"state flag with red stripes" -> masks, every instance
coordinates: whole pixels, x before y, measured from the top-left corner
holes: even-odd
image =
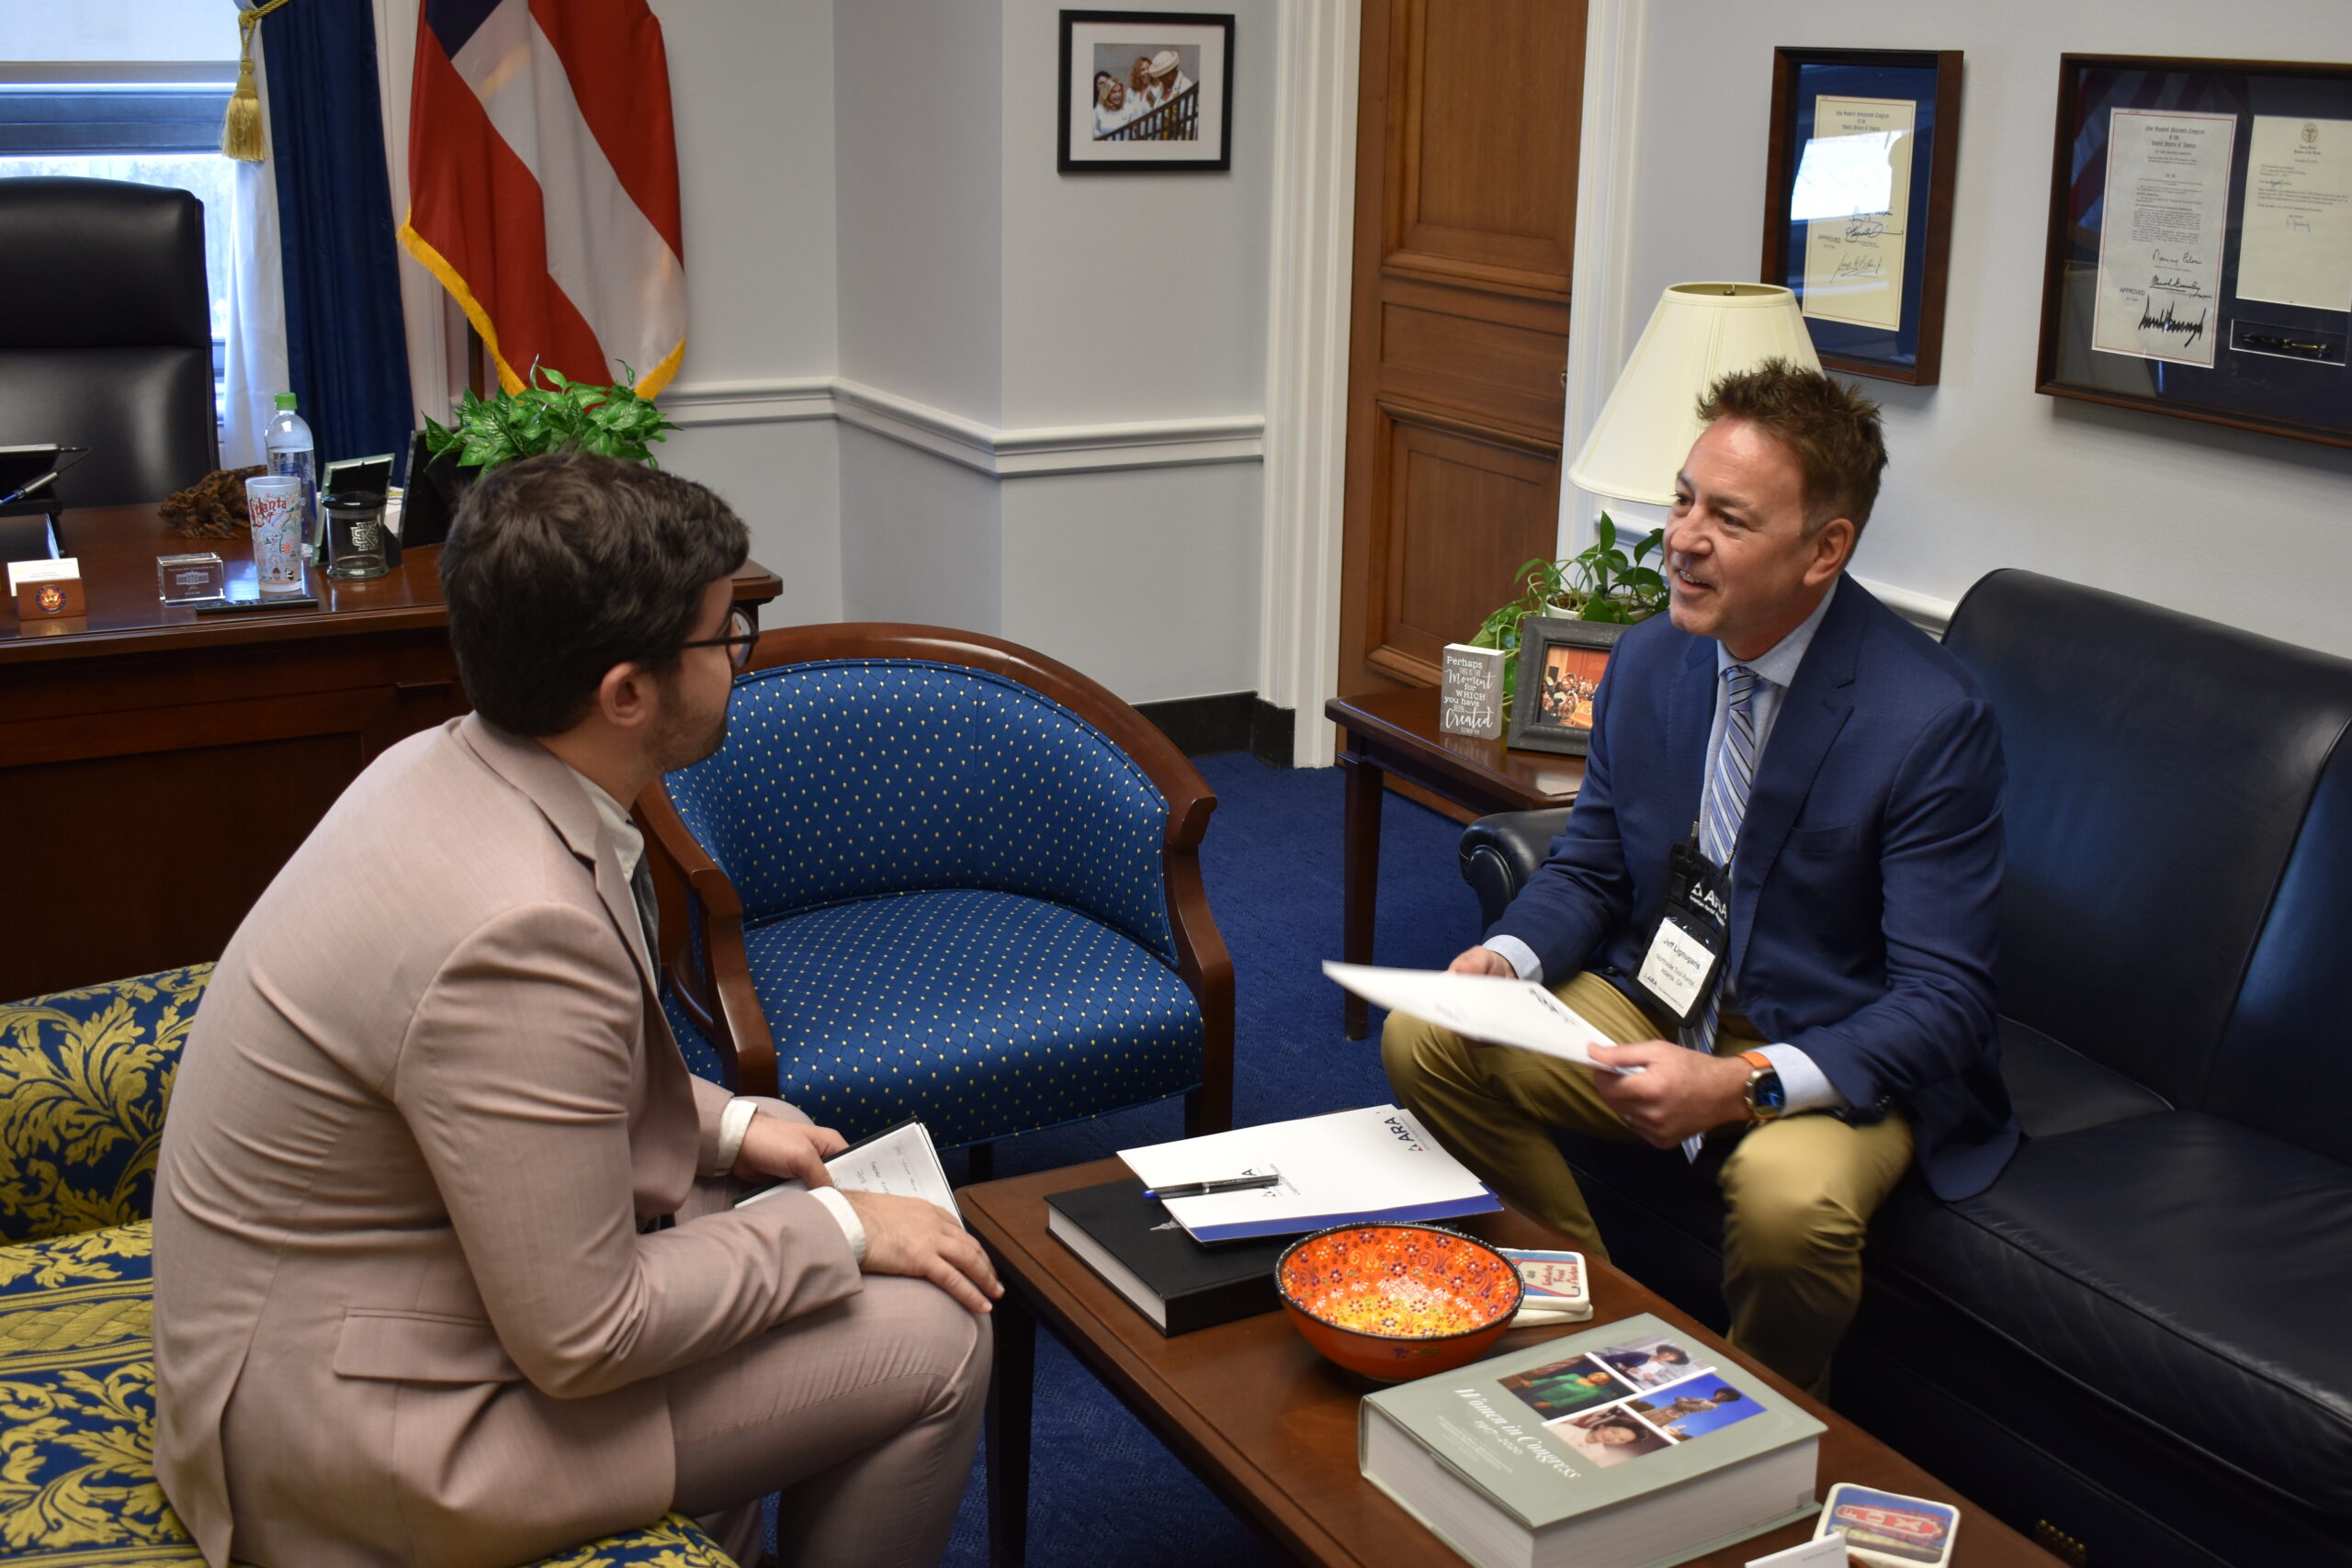
[[[577,380],[609,382],[628,367],[641,395],[653,396],[674,376],[685,345],[685,299],[677,163],[662,27],[642,0],[428,0],[421,7],[413,94],[409,207],[401,242],[452,293],[480,334],[506,390],[520,391],[535,363]]]

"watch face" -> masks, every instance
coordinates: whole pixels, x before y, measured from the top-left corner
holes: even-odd
[[[1785,1108],[1785,1092],[1778,1072],[1768,1072],[1759,1075],[1750,1082],[1749,1099],[1752,1105],[1758,1111],[1777,1112]]]

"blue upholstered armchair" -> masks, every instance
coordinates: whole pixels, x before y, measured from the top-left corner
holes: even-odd
[[[853,1139],[919,1115],[943,1145],[975,1145],[1185,1092],[1189,1132],[1231,1125],[1233,970],[1206,904],[1196,852],[1216,799],[1195,769],[1150,722],[1094,682],[1027,649],[976,634],[876,623],[789,628],[766,634],[732,694],[728,741],[714,756],[655,783],[639,800],[664,897],[667,1004],[688,1057],[744,1092],[780,1093]]]

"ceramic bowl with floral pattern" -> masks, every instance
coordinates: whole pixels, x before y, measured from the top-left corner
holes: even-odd
[[[1522,1283],[1511,1262],[1484,1242],[1430,1225],[1394,1221],[1338,1226],[1304,1237],[1285,1250],[1276,1266],[1276,1281],[1286,1313],[1311,1346],[1343,1368],[1377,1379],[1397,1382],[1453,1370],[1480,1358],[1508,1328],[1521,1302]]]

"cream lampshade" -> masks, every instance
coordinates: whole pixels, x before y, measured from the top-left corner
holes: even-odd
[[[1668,288],[1569,472],[1570,482],[1596,495],[1663,506],[1672,504],[1675,477],[1702,427],[1695,411],[1700,395],[1722,376],[1778,356],[1816,370],[1820,367],[1794,294],[1785,288],[1758,283],[1682,283]]]

